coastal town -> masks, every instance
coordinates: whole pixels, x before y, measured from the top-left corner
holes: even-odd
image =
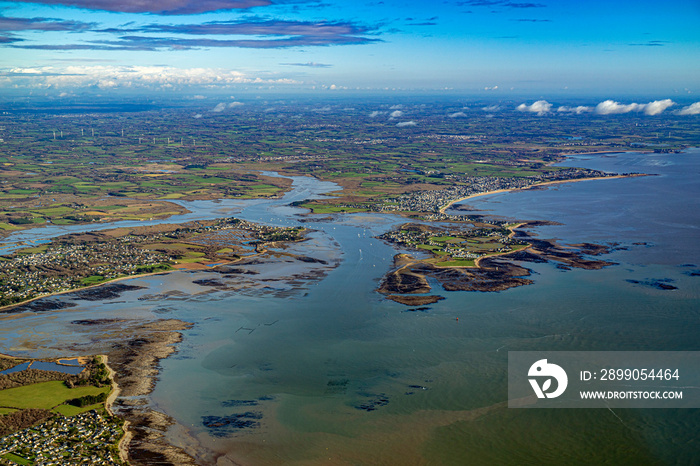
[[[91,233],[61,236],[46,244],[21,250],[8,256],[0,256],[0,306],[6,306],[29,300],[39,296],[63,292],[101,283],[118,278],[170,270],[180,263],[204,262],[209,263],[221,263],[236,260],[245,254],[260,252],[269,243],[299,240],[303,228],[280,228],[261,225],[231,217],[211,221],[193,222],[189,224],[159,226],[142,232]]]
[[[355,202],[340,202],[336,200],[309,202],[305,201],[294,203],[310,209],[315,213],[337,212],[357,212],[361,211],[410,214],[420,213],[424,215],[424,219],[433,221],[448,220],[461,220],[460,215],[445,214],[445,210],[458,201],[471,197],[496,192],[529,189],[543,185],[592,179],[634,176],[640,176],[636,173],[620,174],[580,168],[565,168],[559,170],[524,176],[474,176],[450,173],[443,173],[438,170],[411,170],[434,183],[439,182],[443,187],[435,189],[420,189],[404,192],[398,195],[386,195]],[[401,184],[400,175],[393,177],[389,176],[386,181]],[[504,166],[511,165],[505,162]]]
[[[472,196],[495,191],[525,189],[544,183],[571,181],[582,179],[621,176],[615,173],[608,173],[595,170],[576,168],[569,168],[555,172],[525,177],[508,177],[510,178],[482,176],[445,175],[444,178],[456,184],[452,187],[440,190],[425,190],[409,193],[393,198],[385,199],[374,208],[381,212],[415,212],[438,213],[442,211],[444,207],[457,200]]]
[[[151,269],[171,261],[173,257],[157,252],[140,249],[128,241],[107,242],[109,243],[72,244],[57,243],[47,246],[45,251],[26,254],[17,254],[10,260],[0,262],[0,306],[26,300],[39,295],[66,291],[90,284],[90,276],[95,282],[108,280],[123,276],[133,275],[142,270]],[[67,273],[59,273],[64,270],[81,270],[81,274]]]
[[[0,439],[0,465],[18,465],[30,464],[38,466],[90,464],[88,465],[122,465],[116,445],[123,434],[122,421],[115,417],[105,417],[94,410],[71,417],[58,415],[46,422],[11,434]]]

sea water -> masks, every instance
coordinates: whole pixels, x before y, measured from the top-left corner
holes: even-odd
[[[158,406],[176,417],[205,448],[239,461],[255,463],[400,463],[404,464],[484,462],[519,463],[558,453],[574,462],[620,460],[681,462],[697,459],[697,444],[687,427],[700,425],[695,411],[681,413],[595,410],[523,413],[505,408],[507,350],[698,350],[700,280],[697,235],[700,194],[696,178],[700,161],[698,150],[682,154],[624,154],[576,157],[566,164],[617,172],[645,172],[656,176],[562,184],[542,190],[495,195],[469,201],[477,213],[526,220],[551,220],[562,225],[537,227],[536,234],[567,244],[590,242],[611,245],[615,251],[601,258],[618,264],[602,270],[562,270],[551,264],[525,264],[533,269],[535,284],[498,293],[435,292],[449,298],[421,311],[383,300],[374,290],[394,251],[372,237],[396,221],[372,215],[345,216],[342,221],[313,224],[338,243],[344,257],[341,265],[303,297],[277,300],[266,297],[242,300],[234,296],[205,313],[216,316],[216,322],[200,324],[195,337],[186,339],[180,358],[165,360],[162,380],[153,396]],[[253,334],[234,333],[239,323],[256,328]],[[205,309],[193,309],[181,317],[196,319]],[[675,290],[658,289],[658,283],[673,285]]]

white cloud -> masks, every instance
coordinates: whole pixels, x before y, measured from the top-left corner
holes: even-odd
[[[496,85],[492,87],[486,87],[483,89],[487,91],[498,90],[499,87]]]
[[[200,113],[196,114],[194,116],[195,119],[199,119],[203,117],[204,116]]]
[[[403,105],[401,104],[395,104],[397,105],[393,105],[389,108],[392,110],[397,110],[403,108]]]
[[[668,108],[676,104],[670,99],[665,99],[663,100],[650,102],[644,106],[644,113],[647,115],[655,115],[659,114],[663,112]]]
[[[595,109],[596,113],[604,115],[613,114],[622,114],[632,112],[643,112],[647,115],[657,115],[661,113],[671,106],[675,104],[671,99],[664,99],[666,100],[653,101],[646,104],[630,103],[632,104],[621,104],[612,100],[607,100],[598,104]]]
[[[449,114],[448,113],[448,117],[452,118],[465,117],[467,116],[466,113],[462,112],[457,112]]]
[[[700,102],[697,102],[685,107],[678,111],[677,112],[678,115],[696,115],[700,114]]]
[[[8,70],[0,70],[0,76],[11,78],[13,86],[25,88],[47,88],[92,87],[104,89],[122,88],[131,89],[176,89],[192,86],[212,89],[223,88],[239,84],[299,84],[299,82],[286,79],[263,79],[232,70],[205,68],[178,68],[166,66],[123,66],[97,65],[91,66],[73,65],[62,67],[49,66],[37,68],[15,68]]]
[[[552,104],[544,100],[539,100],[530,105],[529,106],[523,103],[516,107],[516,111],[535,113],[540,116],[546,114],[551,110]]]
[[[233,101],[235,102],[224,103],[226,102],[218,103],[212,110],[212,112],[220,113],[221,112],[228,108],[233,108],[245,105],[241,102]]]
[[[401,122],[396,124],[397,127],[402,127],[415,126],[418,124],[414,121],[408,121],[404,122]]]
[[[374,111],[369,114],[370,119],[371,118],[374,118],[386,112],[378,111]]]
[[[640,111],[641,109],[639,104],[635,103],[624,105],[619,103],[612,100],[607,100],[602,102],[601,102],[596,106],[595,111],[596,113],[604,115],[611,114],[622,114],[627,113],[633,111]]]
[[[403,114],[403,112],[399,110],[394,110],[396,111],[391,112],[390,117],[392,119],[401,117]]]
[[[559,112],[566,112],[580,114],[590,112],[594,111],[593,110],[593,108],[588,106],[583,106],[571,107],[565,106],[561,106],[556,110]]]
[[[486,106],[482,108],[482,110],[488,112],[493,112],[498,111],[502,108],[498,105],[489,105],[491,106]]]

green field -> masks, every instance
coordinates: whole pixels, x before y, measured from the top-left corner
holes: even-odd
[[[154,214],[102,205],[106,197],[136,200],[251,198],[277,195],[289,188],[288,180],[263,176],[257,170],[277,171],[289,175],[309,175],[338,182],[343,189],[324,202],[340,208],[312,206],[316,213],[324,214],[363,211],[341,205],[353,205],[359,199],[395,197],[400,194],[469,184],[467,177],[518,178],[556,173],[564,169],[550,164],[561,159],[562,151],[582,153],[626,147],[633,142],[649,149],[673,150],[698,144],[700,133],[693,121],[664,120],[662,124],[674,133],[660,141],[660,130],[639,117],[584,124],[573,119],[559,120],[533,119],[531,115],[514,113],[505,118],[478,118],[477,113],[458,119],[435,118],[424,110],[421,128],[403,129],[368,121],[343,111],[322,115],[290,103],[287,111],[295,113],[295,120],[274,120],[255,104],[205,125],[199,122],[183,125],[191,117],[189,108],[175,108],[157,115],[151,111],[128,113],[132,137],[120,137],[125,115],[117,112],[94,119],[95,135],[86,136],[80,123],[56,114],[33,115],[29,120],[22,113],[3,115],[7,134],[23,134],[4,140],[0,168],[0,199],[17,207],[7,215],[0,214],[0,230],[30,228],[50,220],[53,224],[85,223],[94,219],[82,218],[84,212],[100,211],[106,222],[122,218],[150,218]],[[45,136],[60,125],[66,136],[55,140]],[[32,222],[17,227],[8,221],[32,216]],[[566,143],[572,133],[580,136],[574,148]],[[333,122],[332,132],[326,124]]]
[[[370,210],[361,208],[349,207],[337,206],[321,204],[315,204],[307,203],[305,204],[299,205],[299,207],[311,210],[315,214],[323,214],[346,213],[350,213],[367,212]]]
[[[21,409],[37,408],[40,409],[51,409],[63,403],[68,400],[88,395],[97,395],[101,393],[108,393],[111,387],[79,386],[70,390],[62,381],[50,381],[19,387],[6,389],[0,391],[0,406]]]
[[[68,417],[72,416],[93,410],[95,410],[103,414],[105,410],[103,403],[94,404],[82,407],[78,407],[70,405],[60,405],[54,408],[53,411]]]
[[[30,465],[34,464],[32,461],[28,460],[17,455],[13,453],[8,453],[2,456],[2,457],[17,464],[22,465]]]
[[[84,285],[89,286],[94,285],[100,283],[106,279],[103,276],[99,275],[93,275],[82,279],[81,282]]]
[[[475,259],[458,259],[456,260],[448,260],[434,263],[437,267],[475,267]]]

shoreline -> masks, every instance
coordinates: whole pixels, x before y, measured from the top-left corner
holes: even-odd
[[[11,304],[0,307],[0,314],[13,308],[21,306],[43,298],[51,297],[98,287],[104,285],[120,281],[157,275],[171,273],[180,269],[174,269],[172,270],[167,270],[158,272],[154,272],[129,276],[119,277],[96,284],[58,292],[40,295],[21,302]]]
[[[603,177],[595,177],[565,180],[560,180],[538,183],[525,187],[520,188],[502,189],[478,193],[451,201],[439,209],[439,213],[444,214],[446,210],[447,210],[455,204],[470,199],[488,195],[528,190],[537,187],[559,184],[577,182],[598,180],[615,179],[628,178],[644,176],[649,176],[646,174],[632,174],[628,175],[618,175]]]
[[[653,151],[647,150],[603,150],[599,151],[577,152],[568,153],[564,153],[558,154],[565,157],[569,156],[588,155],[612,154],[627,153],[639,153],[646,154],[653,153]]]
[[[105,401],[105,410],[112,416],[119,417],[114,414],[112,407],[117,398],[121,392],[121,388],[116,381],[116,372],[111,367],[108,362],[108,355],[104,354],[99,355],[108,372],[112,386],[112,391]],[[124,421],[122,428],[124,433],[117,446],[120,460],[126,464],[128,464],[128,445],[132,437],[132,433],[128,428],[130,422],[120,417]]]
[[[236,260],[224,262],[216,262],[212,268],[204,264],[195,263],[177,264],[183,267],[171,266],[172,270],[167,270],[127,276],[119,277],[95,284],[68,290],[53,293],[49,293],[34,297],[27,300],[0,307],[0,314],[6,313],[10,309],[24,305],[40,299],[51,297],[98,287],[120,281],[147,277],[149,276],[164,275],[185,270],[191,270],[190,266],[195,264],[200,265],[205,269],[216,269],[217,267],[235,264],[244,260],[267,253],[269,249],[265,249],[248,256],[243,256]]]

